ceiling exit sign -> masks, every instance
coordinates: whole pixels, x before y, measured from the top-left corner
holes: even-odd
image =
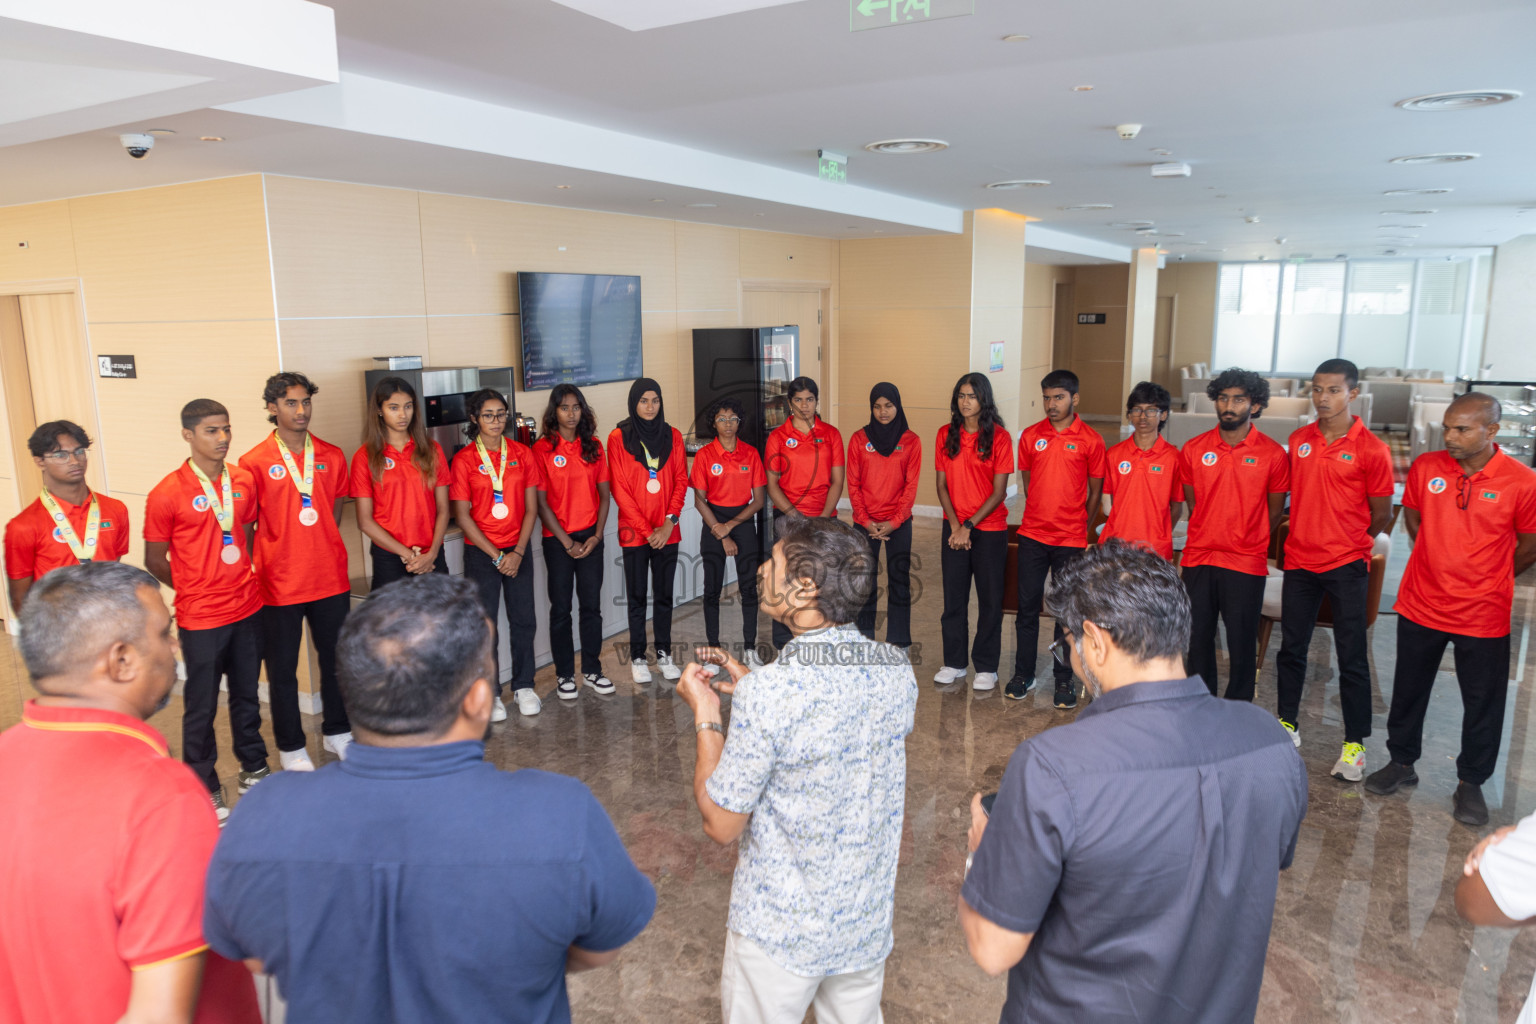
[[[850,0],[850,29],[854,32],[970,15],[974,13],[974,0]]]
[[[1077,320],[1077,324],[1107,324],[1107,314],[1103,313],[1078,313]]]
[[[818,151],[818,174],[821,179],[840,184],[847,184],[847,156],[823,149]]]

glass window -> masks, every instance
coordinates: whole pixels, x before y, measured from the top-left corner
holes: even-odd
[[[1281,266],[1272,263],[1222,264],[1218,279],[1218,307],[1216,341],[1212,370],[1235,365],[1266,372],[1272,367],[1275,323]]]
[[[1410,306],[1413,289],[1415,265],[1413,261],[1357,261],[1350,265],[1343,327],[1343,356],[1355,362],[1363,371],[1368,367],[1404,368],[1411,317]]]
[[[1281,280],[1278,348],[1275,370],[1308,378],[1318,364],[1336,356],[1343,305],[1346,265],[1338,262],[1286,263]]]

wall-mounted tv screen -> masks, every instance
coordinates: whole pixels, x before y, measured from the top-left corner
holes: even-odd
[[[518,272],[518,287],[525,390],[547,389],[564,382],[582,385],[634,379],[643,375],[640,277],[636,276]]]

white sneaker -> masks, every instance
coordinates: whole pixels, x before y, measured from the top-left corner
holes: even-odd
[[[613,693],[615,688],[612,682],[600,673],[584,673],[583,678],[585,685],[592,687],[596,693],[605,695]]]
[[[514,697],[521,716],[534,716],[540,712],[542,705],[540,699],[532,687],[518,689],[514,691]]]
[[[348,747],[353,741],[352,732],[348,732],[324,737],[323,742],[324,749],[336,755],[339,760],[345,760]]]
[[[217,792],[211,793],[210,797],[219,827],[222,828],[229,817],[230,811],[226,803],[221,789]]]
[[[498,723],[506,721],[508,713],[504,703],[501,697],[497,695],[494,700],[493,710],[491,716],[491,722]]]
[[[764,667],[764,664],[755,648],[751,648],[746,653],[743,660],[744,665],[751,671],[755,671]]]
[[[995,673],[980,672],[975,675],[972,684],[973,691],[987,691],[995,689],[999,676]]]
[[[579,695],[579,690],[573,677],[559,677],[557,681],[556,694],[560,700],[576,700]]]
[[[679,679],[682,673],[680,668],[676,666],[669,654],[662,653],[657,655],[657,665],[664,678],[668,680],[675,680]]]
[[[1284,729],[1288,732],[1295,748],[1299,749],[1301,742],[1299,729],[1283,719],[1279,719],[1280,723]]]
[[[649,684],[652,680],[652,675],[645,659],[635,659],[631,661],[632,680],[637,684]]]
[[[961,668],[956,668],[945,666],[940,669],[934,676],[934,683],[940,685],[947,685],[964,678],[967,669]]]
[[[294,751],[279,751],[280,769],[284,771],[312,772],[316,769],[305,747]]]

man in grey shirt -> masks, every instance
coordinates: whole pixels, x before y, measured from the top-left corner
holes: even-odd
[[[904,810],[905,738],[912,729],[918,687],[905,651],[864,638],[853,624],[873,582],[868,545],[858,530],[834,519],[782,519],[779,539],[760,573],[766,609],[794,635],[773,664],[751,672],[718,649],[700,649],[702,659],[724,668],[729,678],[717,682],[702,665],[688,665],[677,691],[694,711],[698,744],[694,789],[707,836],[725,845],[743,836],[733,885],[721,983],[724,1024],[798,1023],[814,1003],[818,1020],[840,1024],[878,1023],[884,964],[892,946],[894,890]],[[729,738],[722,732],[720,699],[714,688],[733,695]]]
[[[1058,570],[1050,600],[1051,613],[1067,632],[1052,651],[1086,681],[1095,701],[1074,720],[1022,742],[1011,758],[989,818],[976,796],[970,840],[975,860],[961,891],[960,920],[972,956],[989,974],[1009,973],[1004,1024],[1127,1024],[1146,1021],[1217,1024],[1254,1020],[1280,871],[1290,865],[1307,801],[1306,771],[1286,732],[1273,717],[1249,703],[1217,700],[1198,677],[1185,679],[1182,660],[1190,630],[1190,603],[1175,568],[1152,551],[1112,539]]]

